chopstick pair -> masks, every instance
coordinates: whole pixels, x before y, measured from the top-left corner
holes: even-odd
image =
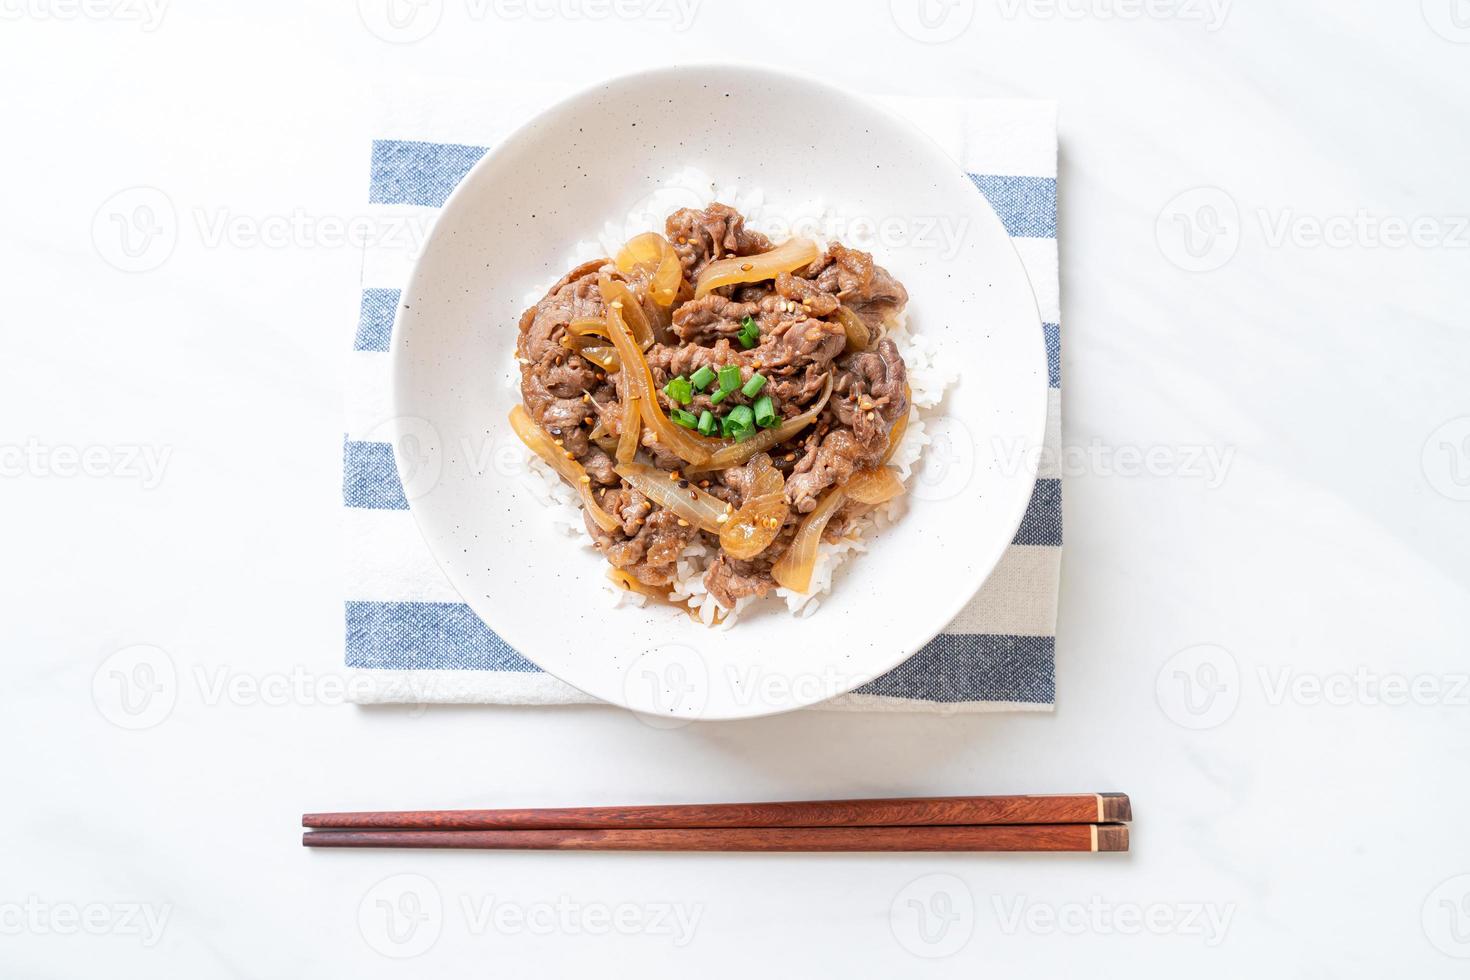
[[[987,796],[577,808],[323,813],[303,815],[303,845],[314,847],[364,847],[630,851],[849,852],[874,851],[1089,852],[1128,850],[1129,797],[1118,792],[1046,796]]]

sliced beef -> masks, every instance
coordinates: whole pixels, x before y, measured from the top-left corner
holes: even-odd
[[[777,586],[770,574],[770,565],[758,559],[749,561],[733,559],[722,552],[709,568],[704,579],[705,588],[726,608],[733,608],[738,599],[750,596],[763,596],[769,593]]]
[[[599,545],[610,563],[616,567],[627,570],[642,582],[653,585],[668,585],[676,574],[676,563],[684,549],[697,533],[697,528],[682,521],[670,511],[658,509],[642,520],[634,533],[623,540],[615,540],[604,533],[601,537],[609,543]]]
[[[522,315],[517,346],[518,357],[533,364],[541,363],[549,353],[559,350],[566,325],[574,318],[604,316],[605,308],[596,287],[597,272],[610,261],[602,258],[579,265],[551,287],[546,296]]]
[[[590,447],[580,461],[593,482],[607,486],[616,486],[621,482],[619,477],[614,470],[614,463],[611,457],[602,449],[594,445]]]
[[[828,488],[846,481],[857,470],[878,465],[887,451],[889,434],[897,420],[908,413],[905,366],[893,342],[885,337],[874,351],[850,354],[839,361],[832,399],[824,416],[834,416],[838,425],[824,435],[814,451],[809,451],[797,462],[786,485],[787,500],[796,512],[806,513],[815,508],[819,496]]]
[[[680,209],[666,220],[666,235],[679,257],[686,277],[692,281],[710,261],[732,255],[750,255],[770,250],[773,246],[763,234],[744,228],[744,217],[727,205],[714,203],[703,209]]]
[[[885,432],[901,417],[907,414],[909,405],[906,387],[906,367],[892,339],[884,338],[873,351],[849,354],[838,362],[832,404],[837,418],[842,425],[858,429],[865,420],[882,426]]]
[[[822,440],[816,451],[809,453],[800,460],[786,483],[785,492],[787,501],[797,513],[807,513],[816,508],[818,498],[828,487],[847,481],[856,470],[877,465],[886,447],[886,441],[880,432],[877,437],[866,442],[860,441],[853,431],[845,428],[837,428],[829,431]]]
[[[804,273],[818,290],[832,295],[863,318],[871,326],[880,326],[884,320],[904,307],[909,299],[905,288],[887,271],[874,263],[869,253],[832,243],[825,257]]]
[[[672,328],[674,333],[682,343],[709,345],[721,339],[733,339],[741,332],[743,319],[761,314],[761,307],[755,302],[739,302],[715,293],[711,293],[701,298],[685,303],[674,312]]]
[[[782,273],[775,279],[775,290],[782,298],[805,307],[807,312],[815,316],[824,317],[834,312],[839,304],[837,297],[830,292],[825,291],[811,281],[788,273]]]

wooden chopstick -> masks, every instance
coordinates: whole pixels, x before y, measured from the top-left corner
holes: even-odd
[[[658,805],[528,809],[315,813],[302,816],[303,826],[316,829],[460,831],[491,830],[691,829],[732,828],[922,826],[1109,823],[1131,820],[1131,804],[1125,793],[1089,793],[1065,795],[987,796],[671,805]]]
[[[1121,824],[1074,823],[1054,824],[968,826],[689,828],[562,830],[437,830],[309,831],[303,834],[303,845],[311,847],[380,848],[437,848],[515,850],[793,852],[1071,852],[1128,851],[1128,827]]]

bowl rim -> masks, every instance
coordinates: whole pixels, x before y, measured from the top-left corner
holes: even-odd
[[[698,60],[647,68],[610,76],[579,88],[545,106],[496,141],[460,179],[436,212],[440,217],[471,193],[468,189],[478,174],[493,167],[514,141],[549,117],[607,88],[662,76],[678,76],[701,70],[745,73],[770,82],[811,86],[881,115],[903,130],[931,156],[946,163],[962,181],[966,169],[931,136],[909,120],[866,95],[803,71],[735,61]],[[689,721],[725,721],[770,716],[806,708],[849,693],[912,658],[958,616],[991,577],[1010,546],[1032,500],[1039,475],[1037,466],[1026,466],[1023,478],[1025,493],[1018,493],[1003,524],[1010,532],[991,554],[986,554],[975,589],[957,598],[935,631],[868,672],[858,672],[851,683],[813,699],[775,705],[761,704],[761,710],[702,712]],[[396,328],[400,313],[412,306],[423,308],[419,298],[421,264],[442,236],[450,234],[438,218],[421,243],[400,296],[389,353],[392,415],[390,422],[392,455],[400,480],[406,464],[401,447],[409,417],[404,411],[408,372],[404,367],[407,354],[403,331]],[[1005,242],[1024,283],[1028,323],[1035,323],[1033,351],[1040,355],[1041,377],[1046,377],[1046,355],[1040,312],[1032,283],[1012,239],[987,197],[976,188],[967,188]],[[435,564],[469,608],[493,630],[430,543],[423,512],[413,499],[407,501],[414,524]],[[1029,411],[1032,420],[1023,444],[1043,447],[1048,415],[1048,386],[1042,383],[1038,403]],[[599,701],[666,721],[663,715],[648,713],[605,692],[585,692]],[[577,686],[512,643],[513,647],[540,670],[581,691]]]

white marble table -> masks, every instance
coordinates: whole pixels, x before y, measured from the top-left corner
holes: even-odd
[[[775,976],[1463,977],[1470,955],[1470,684],[1470,390],[1470,191],[1470,12],[1463,0],[1358,4],[1097,0],[860,0],[853,4],[425,0],[390,23],[382,2],[232,4],[14,0],[0,7],[0,77],[5,84],[0,385],[6,805],[0,815],[0,963],[6,976]],[[1067,531],[1054,715],[938,717],[808,714],[660,732],[617,710],[356,709],[337,703],[340,363],[359,261],[320,221],[357,213],[371,115],[366,84],[454,74],[488,87],[531,79],[577,86],[622,69],[700,56],[808,66],[872,93],[1050,97],[1063,104],[1062,233]],[[535,804],[1122,788],[1135,798],[1134,852],[1116,857],[712,856],[305,853],[294,840],[303,809],[514,801]],[[117,228],[92,227],[103,202],[135,184],[163,188],[186,216],[167,261],[131,274]],[[137,643],[166,650],[179,679],[161,707],[125,714],[100,664]]]

